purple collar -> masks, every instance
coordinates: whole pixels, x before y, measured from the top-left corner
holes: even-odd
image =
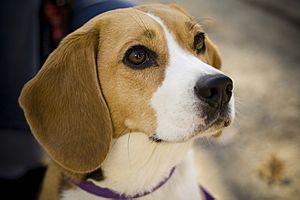
[[[173,174],[175,170],[175,167],[173,167],[170,172],[168,176],[159,183],[152,189],[150,191],[146,191],[142,193],[137,194],[130,196],[128,196],[124,194],[120,194],[108,188],[104,188],[96,185],[90,181],[82,181],[79,183],[74,182],[76,181],[70,180],[68,181],[76,185],[83,190],[94,195],[106,198],[117,200],[129,200],[145,196],[155,191],[165,184],[171,177]]]
[[[148,195],[148,194],[152,193],[161,187],[170,179],[174,172],[176,168],[177,167],[173,167],[170,172],[168,176],[159,183],[152,189],[148,191],[130,196],[128,196],[124,194],[120,194],[108,188],[104,188],[96,185],[90,181],[82,181],[79,183],[77,183],[73,180],[69,179],[69,182],[77,186],[83,190],[87,192],[97,196],[115,200],[130,200]],[[206,190],[201,186],[199,186],[200,191],[205,194],[205,199],[208,200],[214,200],[215,198]]]

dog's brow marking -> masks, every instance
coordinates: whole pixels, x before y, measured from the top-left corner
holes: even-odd
[[[151,39],[152,35],[151,30],[149,30],[149,29],[146,24],[145,24],[143,20],[138,14],[138,12],[145,13],[135,9],[134,10],[137,15],[136,15],[139,21],[141,22],[142,26],[140,25],[138,21],[136,21],[139,25],[140,27],[144,28],[145,31],[144,32],[145,35]]]
[[[156,35],[154,30],[150,29],[148,29],[148,30],[143,32],[143,35],[150,39],[156,38],[155,37]]]

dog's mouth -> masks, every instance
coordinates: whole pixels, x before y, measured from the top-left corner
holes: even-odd
[[[227,127],[232,123],[233,119],[232,115],[231,114],[231,109],[228,105],[227,107],[221,110],[222,109],[215,109],[215,110],[208,108],[202,112],[201,116],[198,116],[199,118],[204,119],[204,124],[195,125],[195,126],[194,130],[185,136],[179,139],[170,141],[159,137],[157,134],[153,134],[148,138],[152,141],[157,143],[166,142],[171,142],[176,143],[181,142],[185,142],[191,139],[203,136],[208,136],[219,137],[221,134],[223,129]]]
[[[202,133],[208,133],[211,135],[215,136],[219,136],[223,128],[228,127],[232,122],[233,118],[231,114],[231,110],[230,106],[227,105],[225,108],[221,109],[212,109],[209,107],[206,108],[203,113],[201,117],[204,118],[205,123],[200,125],[195,128],[195,133],[192,135],[202,135]]]
[[[200,129],[201,130],[196,130],[196,132],[194,136],[209,135],[213,136],[214,137],[219,137],[221,134],[223,129],[227,127],[232,123],[232,119],[228,116],[225,117],[221,116],[219,118],[209,125],[204,128],[201,129],[201,126]]]

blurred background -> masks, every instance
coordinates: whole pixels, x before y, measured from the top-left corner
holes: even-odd
[[[212,139],[204,139],[197,142],[195,146],[200,178],[200,183],[219,199],[234,200],[288,200],[299,199],[300,193],[300,52],[299,48],[300,42],[300,1],[296,0],[200,0],[170,1],[160,0],[156,1],[148,0],[144,3],[157,2],[172,3],[176,2],[182,5],[197,18],[204,27],[208,34],[219,48],[223,63],[223,70],[234,79],[234,89],[237,111],[237,116],[233,125],[224,131],[220,138]]]
[[[195,144],[195,155],[201,184],[218,199],[231,200],[281,200],[298,199],[300,195],[300,52],[300,0],[187,0],[183,1],[167,0],[140,0],[133,4],[149,3],[178,3],[184,7],[197,18],[211,38],[219,48],[223,63],[223,69],[234,81],[234,89],[237,111],[236,119],[233,125],[225,130],[219,138],[209,138],[198,140]],[[31,135],[17,102],[18,95],[24,83],[34,75],[42,64],[47,56],[65,35],[78,27],[87,19],[83,16],[90,17],[97,11],[86,11],[83,7],[93,8],[93,4],[104,1],[81,0],[76,1],[58,0],[12,0],[1,2],[0,23],[1,27],[0,34],[1,43],[0,52],[0,168],[0,191],[11,195],[16,193],[15,188],[19,188],[19,193],[28,195],[29,199],[33,199],[45,169],[42,164],[42,154],[40,148]],[[132,4],[124,1],[110,0],[110,5],[96,6],[98,13],[115,8],[132,6]],[[29,186],[25,191],[24,184]]]

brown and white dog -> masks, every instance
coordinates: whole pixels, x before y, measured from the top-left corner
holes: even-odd
[[[214,45],[194,18],[178,5],[163,5],[155,4],[111,11],[95,17],[79,29],[67,36],[49,57],[37,75],[25,85],[20,97],[20,103],[34,135],[53,160],[48,169],[41,193],[40,199],[62,200],[83,199],[95,200],[102,198],[85,191],[70,183],[70,178],[75,182],[89,180],[99,187],[108,188],[121,194],[132,195],[151,190],[169,174],[171,169],[176,166],[174,174],[163,186],[154,192],[139,199],[181,199],[201,199],[197,179],[197,174],[194,167],[190,148],[194,138],[198,137],[218,134],[222,129],[230,124],[234,117],[234,104],[232,94],[232,81],[219,70],[221,63],[218,53]]]

